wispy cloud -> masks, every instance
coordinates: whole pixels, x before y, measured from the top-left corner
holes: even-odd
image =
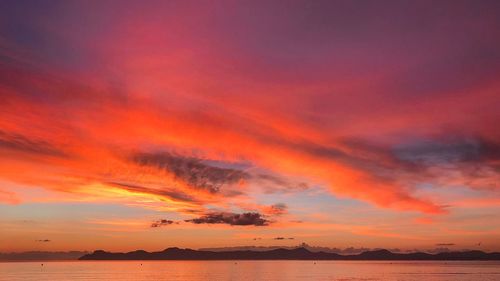
[[[166,226],[170,225],[174,223],[174,221],[165,219],[161,219],[161,220],[156,221],[151,224],[151,227],[154,228],[165,226]]]
[[[8,133],[0,130],[0,150],[10,150],[23,153],[30,154],[36,154],[44,156],[50,156],[61,157],[65,156],[65,152],[46,141],[40,140],[30,139],[22,135],[14,133]]]
[[[279,203],[269,206],[263,208],[263,212],[266,214],[271,215],[283,215],[287,213],[288,211],[288,207],[286,204],[282,203]]]
[[[13,192],[0,189],[0,202],[4,203],[13,204],[17,204],[21,202],[21,199]]]
[[[218,193],[224,185],[235,184],[248,178],[248,174],[243,171],[234,169],[216,167],[206,164],[200,159],[178,155],[174,155],[165,152],[156,154],[148,153],[136,154],[131,159],[139,165],[155,167],[159,169],[164,169],[173,174],[176,178],[185,182],[192,187],[206,190],[212,193]]]

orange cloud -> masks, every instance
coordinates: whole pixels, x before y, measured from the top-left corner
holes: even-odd
[[[319,185],[340,197],[358,199],[385,208],[435,214],[446,213],[447,198],[426,198],[419,193],[418,186],[429,182],[438,186],[464,185],[483,190],[497,190],[500,138],[495,130],[499,116],[492,102],[496,100],[499,85],[490,72],[452,85],[443,84],[437,77],[464,77],[453,64],[436,67],[432,64],[436,57],[451,61],[464,57],[464,65],[477,68],[475,49],[467,50],[462,54],[450,53],[445,49],[431,57],[397,54],[385,58],[383,66],[359,54],[366,53],[364,49],[350,59],[336,56],[330,51],[322,53],[319,60],[297,50],[304,63],[264,54],[240,44],[245,41],[230,25],[210,21],[218,11],[180,5],[176,9],[192,16],[174,13],[167,17],[148,6],[149,16],[124,13],[123,7],[116,7],[116,14],[112,19],[97,17],[103,28],[87,30],[89,35],[73,32],[70,26],[44,19],[38,23],[40,30],[74,48],[76,53],[93,60],[78,63],[78,70],[65,71],[63,66],[39,56],[37,51],[2,40],[2,55],[8,58],[0,63],[0,157],[0,175],[3,179],[73,194],[83,194],[94,200],[114,200],[175,210],[184,214],[205,213],[207,208],[229,209],[234,206],[255,206],[256,210],[277,214],[282,211],[258,204],[247,195],[252,182],[260,183],[263,179],[253,171],[259,169],[283,179],[294,178],[304,179],[306,185]],[[87,10],[90,6],[80,4],[67,8],[74,13]],[[251,35],[274,39],[261,30]],[[198,24],[205,19],[215,25],[211,28]],[[236,5],[230,12],[237,16],[243,10]],[[488,38],[476,38],[485,46],[490,46]],[[498,74],[498,66],[491,66],[491,73]],[[259,24],[250,20],[250,27]],[[392,54],[390,46],[384,52]],[[274,17],[264,18],[273,23]]]
[[[280,174],[298,176],[326,185],[334,194],[372,202],[380,206],[402,210],[416,210],[427,213],[442,213],[444,208],[430,201],[412,194],[412,186],[379,175],[369,165],[400,169],[397,162],[383,155],[356,155],[364,151],[354,151],[337,141],[326,141],[336,136],[307,126],[299,122],[267,114],[251,106],[239,115],[231,103],[225,104],[215,96],[213,101],[186,96],[178,99],[213,106],[214,110],[192,110],[188,108],[168,106],[168,100],[160,102],[157,97],[131,93],[124,93],[71,81],[53,74],[35,72],[3,64],[3,71],[14,77],[9,87],[3,88],[2,95],[6,97],[0,116],[0,149],[5,160],[1,164],[3,178],[24,183],[42,185],[49,188],[67,192],[96,192],[100,189],[112,191],[119,189],[126,197],[136,194],[147,195],[170,204],[181,204],[183,209],[199,209],[208,203],[223,206],[225,201],[244,193],[245,182],[252,179],[244,170],[221,168],[202,163],[215,160],[230,163],[246,161],[256,166]],[[28,113],[20,116],[17,112]],[[30,85],[28,89],[20,85]]]

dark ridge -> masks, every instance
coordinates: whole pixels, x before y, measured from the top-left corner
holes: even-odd
[[[266,251],[231,251],[219,252],[174,248],[169,248],[159,252],[148,252],[141,250],[125,253],[113,253],[100,250],[85,255],[79,258],[81,260],[461,260],[465,261],[470,260],[500,260],[500,253],[496,252],[492,253],[487,253],[480,251],[451,252],[432,254],[419,252],[409,253],[393,253],[387,250],[368,251],[355,255],[340,255],[335,253],[317,252],[312,252],[304,248],[288,249],[277,249]]]

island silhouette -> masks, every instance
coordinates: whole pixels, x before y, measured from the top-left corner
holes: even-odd
[[[302,247],[293,249],[275,249],[267,251],[238,250],[236,251],[211,251],[187,249],[174,247],[156,252],[149,252],[142,250],[138,250],[125,253],[116,253],[97,250],[92,253],[83,255],[79,260],[441,260],[445,261],[460,260],[464,261],[489,260],[500,260],[500,252],[487,253],[479,250],[448,252],[438,253],[434,254],[422,252],[402,253],[394,253],[385,249],[370,251],[366,251],[359,254],[349,255],[343,255],[335,253],[319,252],[312,252],[307,249]]]

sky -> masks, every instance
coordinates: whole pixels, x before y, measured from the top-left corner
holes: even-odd
[[[291,246],[303,243],[316,246],[346,248],[436,249],[500,251],[500,1],[68,1],[0,1],[0,252],[38,250],[55,251],[104,249],[109,251],[158,250],[173,246],[195,248],[247,246]]]

